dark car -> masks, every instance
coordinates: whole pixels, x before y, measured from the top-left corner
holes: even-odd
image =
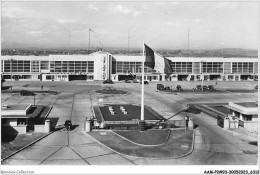
[[[72,124],[71,120],[66,120],[64,125],[66,129],[67,130],[71,130],[72,126]]]
[[[209,90],[208,86],[204,85],[203,87],[203,91],[208,90]]]
[[[163,91],[164,89],[164,85],[160,84],[157,84],[157,90]]]
[[[144,81],[144,84],[149,84],[148,81]],[[140,84],[142,84],[142,81],[140,81]]]
[[[32,96],[37,95],[32,92],[27,90],[22,90],[21,92],[20,90],[20,95],[23,96]]]
[[[210,90],[215,90],[214,86],[213,85],[209,85],[208,88]]]
[[[257,84],[254,88],[254,89],[258,89],[258,85]]]
[[[176,88],[178,91],[183,91],[182,87],[180,86],[182,85],[177,85]]]
[[[102,83],[105,84],[114,84],[112,80],[106,80]]]

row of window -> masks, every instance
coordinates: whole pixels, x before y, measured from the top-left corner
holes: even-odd
[[[84,72],[82,73],[86,72],[93,73],[94,71],[94,61],[51,61],[50,64],[50,72],[56,72],[61,73],[61,72],[65,73],[63,72],[73,72],[77,73]]]
[[[30,72],[30,61],[25,61],[7,60],[9,61],[4,61],[4,72]]]
[[[121,73],[142,73],[142,62],[113,62],[112,67],[112,74]],[[152,73],[153,71],[154,70],[150,68],[146,66],[145,65],[144,71],[147,73]]]
[[[173,74],[174,73],[192,73],[192,62],[171,62],[171,66]]]
[[[235,62],[235,64],[233,61],[232,66],[232,73],[253,73],[253,63],[246,63],[248,62],[243,63],[239,62]]]
[[[14,60],[4,60],[6,61],[1,60],[1,68],[3,72],[40,72],[40,70],[50,70],[50,72],[55,72],[59,73],[64,72],[64,73],[73,72],[77,73],[82,72],[94,72],[94,61],[35,61],[37,60],[30,61],[18,60],[20,61]],[[117,61],[119,62],[113,62],[112,67],[112,74],[121,73],[141,73],[142,63],[140,62],[123,62]],[[173,73],[192,73],[193,66],[193,62],[171,62],[171,66]],[[201,71],[204,73],[223,73],[223,62],[204,62],[202,64]],[[253,69],[254,65],[253,63],[243,62],[245,63],[239,62],[232,62],[232,73],[253,73]],[[150,68],[145,66],[145,72],[151,73],[155,71]]]
[[[207,63],[202,63],[202,72],[205,73],[223,73],[224,69],[223,68],[223,62],[205,62]]]

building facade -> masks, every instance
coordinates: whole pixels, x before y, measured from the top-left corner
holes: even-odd
[[[110,79],[114,81],[124,80],[129,75],[136,75],[137,80],[141,80],[141,68],[144,57],[140,56],[114,55],[106,52],[98,52],[88,55],[60,55],[38,56],[2,56],[1,61],[1,73],[3,78],[8,81],[13,81],[17,80],[22,81],[28,80],[45,81],[68,81],[80,79],[88,81],[99,80],[105,80]],[[212,80],[225,81],[258,80],[258,58],[220,58],[205,57],[201,58],[197,57],[166,57],[171,61],[172,73],[167,79],[169,81],[187,81]],[[145,80],[150,81],[166,81],[166,75],[158,72],[148,67],[145,67]]]

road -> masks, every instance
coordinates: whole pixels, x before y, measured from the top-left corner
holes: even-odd
[[[90,82],[77,81],[73,82],[66,82],[62,83],[54,82],[31,82],[27,88],[36,89],[44,83],[44,89],[63,91],[60,95],[55,96],[51,95],[39,98],[36,98],[36,104],[53,104],[53,109],[49,115],[56,127],[56,131],[45,138],[27,148],[2,162],[5,165],[97,165],[192,165],[256,165],[257,161],[257,146],[253,144],[257,139],[237,134],[233,132],[225,130],[216,125],[216,119],[210,117],[202,113],[198,114],[189,113],[188,115],[193,118],[196,124],[194,151],[189,156],[178,159],[154,160],[148,159],[136,158],[120,155],[101,145],[84,132],[84,123],[86,116],[93,116],[91,106],[98,104],[98,99],[103,98],[105,103],[140,103],[140,84],[133,84],[117,83],[110,85],[117,89],[122,89],[131,91],[132,95],[109,95],[95,94],[94,90],[102,88],[109,85],[104,85],[99,82]],[[187,104],[195,102],[197,103],[224,102],[234,101],[233,102],[258,100],[256,93],[218,93],[217,95],[213,93],[203,94],[182,93],[175,95],[156,92],[156,83],[151,83],[145,87],[145,104],[152,107],[156,111],[163,115],[164,117],[169,118],[176,114],[180,115],[186,115],[179,112],[185,109]],[[68,132],[58,128],[68,119],[71,119],[74,126],[73,130]],[[2,103],[16,103],[18,97],[5,95],[2,99]],[[224,88],[228,87],[232,84],[219,83],[218,86]],[[245,82],[242,87],[250,88],[254,84]],[[184,89],[191,86],[190,83],[183,84]],[[22,84],[18,84],[17,87],[21,88]],[[27,99],[26,103],[31,103]],[[175,82],[171,82],[173,86]]]

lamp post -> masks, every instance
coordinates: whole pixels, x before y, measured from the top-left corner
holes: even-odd
[[[11,62],[10,66],[11,74],[11,82],[12,80],[12,63],[14,59],[10,59],[10,64]]]
[[[203,73],[203,63],[205,63],[205,61],[201,61],[201,73],[202,87],[201,86],[203,92],[203,82],[204,78]],[[203,75],[203,79],[202,77]]]

